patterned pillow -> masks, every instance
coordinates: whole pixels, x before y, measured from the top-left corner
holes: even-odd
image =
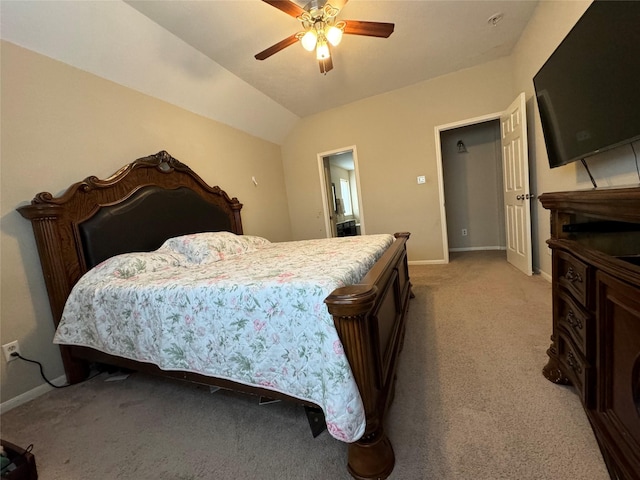
[[[219,261],[228,257],[253,251],[263,247],[271,242],[261,237],[245,235],[236,235],[230,232],[204,232],[171,238],[166,241],[159,250],[168,250],[176,252],[185,256],[190,262],[201,264]]]
[[[123,279],[135,277],[142,274],[155,272],[169,268],[180,266],[185,260],[184,256],[176,254],[172,252],[159,252],[137,252],[121,254],[110,258],[102,262],[93,268],[94,273],[106,276],[111,276]]]

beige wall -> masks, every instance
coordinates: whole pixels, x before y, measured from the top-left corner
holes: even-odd
[[[582,189],[591,189],[592,185],[583,167],[579,162],[553,169],[549,168],[539,114],[534,96],[533,77],[592,2],[591,0],[571,1],[544,1],[540,3],[512,54],[515,89],[526,92],[528,113],[530,162],[532,191],[537,194],[555,191],[568,191]],[[638,185],[636,166],[631,148],[628,145],[587,159],[588,165],[599,187]],[[532,205],[533,231],[533,240],[540,270],[546,274],[551,276],[551,257],[545,241],[549,236],[549,214],[537,201]],[[640,151],[640,142],[636,142],[636,151]]]
[[[355,144],[358,150],[363,209],[366,217],[367,233],[392,232],[406,229],[413,234],[408,245],[410,261],[435,262],[443,259],[442,235],[433,127],[499,112],[508,106],[518,93],[526,92],[531,192],[538,195],[544,192],[592,188],[589,178],[579,162],[553,169],[549,168],[533,86],[533,77],[588,7],[592,0],[555,0],[540,2],[511,56],[331,110],[303,119],[286,139],[282,149],[293,234],[296,239],[319,237],[324,233],[316,153]],[[588,163],[599,187],[638,185],[638,179],[633,152],[628,145],[590,158]],[[549,215],[535,199],[531,204],[534,269],[551,276],[551,258],[545,242],[549,235]],[[426,185],[416,185],[417,175],[426,175]],[[635,142],[636,151],[640,151],[640,142]]]
[[[293,235],[295,239],[324,237],[324,230],[317,153],[357,145],[362,207],[365,217],[367,234],[408,231],[412,233],[408,248],[410,261],[435,261],[443,259],[443,250],[436,160],[434,127],[501,111],[507,107],[516,95],[511,79],[511,63],[506,58],[357,102],[303,119],[287,138],[282,148]],[[418,185],[416,179],[420,175],[426,175],[426,184]]]
[[[165,150],[194,169],[209,184],[218,185],[244,203],[243,222],[245,233],[260,235],[275,241],[289,240],[291,236],[280,150],[279,146],[108,81],[3,41],[1,47],[1,267],[1,289],[0,332],[2,344],[18,339],[23,355],[41,361],[49,378],[55,378],[63,374],[58,348],[52,345],[53,327],[38,257],[30,223],[19,215],[15,209],[31,200],[35,194],[45,190],[58,195],[72,183],[91,175],[103,178],[110,175],[123,165],[137,158]],[[37,366],[18,361],[10,363],[0,362],[2,378],[1,398],[3,402],[43,384]],[[258,182],[257,188],[251,181],[253,175]]]
[[[576,178],[578,164],[572,164],[552,170],[548,167],[548,162],[534,90],[533,77],[574,25],[590,4],[591,0],[540,2],[533,16],[522,35],[512,54],[514,70],[514,83],[519,90],[525,92],[527,100],[527,113],[530,166],[530,177],[531,191],[537,195],[548,191],[573,190],[590,186],[586,184],[578,185]],[[545,242],[550,235],[549,226],[549,213],[541,207],[540,201],[533,201],[531,210],[532,220],[532,239],[535,259],[534,268],[538,267],[544,274],[551,275],[551,259],[550,252]]]

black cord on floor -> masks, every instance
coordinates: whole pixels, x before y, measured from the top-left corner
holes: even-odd
[[[59,386],[54,384],[46,378],[45,374],[44,376],[43,366],[40,362],[23,357],[23,356],[16,352],[14,352],[10,355],[17,357],[22,360],[32,363],[37,364],[39,367],[42,378],[51,386],[55,388],[65,388],[69,386],[71,385],[69,384]]]
[[[43,369],[43,365],[38,361],[26,358],[16,352],[12,352],[10,356],[16,357],[27,362],[33,363],[38,365],[40,370],[40,374],[47,384],[54,388],[65,388],[73,385],[72,384],[58,385],[53,384],[50,380],[47,379],[44,373]],[[98,372],[98,373],[88,378],[83,381],[88,381],[103,372]]]

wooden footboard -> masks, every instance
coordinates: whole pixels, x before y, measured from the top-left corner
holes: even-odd
[[[348,467],[351,475],[358,479],[386,479],[393,469],[395,461],[392,445],[385,433],[383,425],[387,410],[393,398],[397,362],[403,343],[407,310],[412,294],[408,271],[406,248],[409,233],[397,233],[395,242],[358,285],[347,286],[334,291],[325,301],[332,315],[363,400],[367,421],[365,433],[361,439],[349,446]]]

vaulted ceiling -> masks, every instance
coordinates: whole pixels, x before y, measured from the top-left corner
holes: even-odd
[[[510,55],[538,5],[536,0],[328,0],[343,8],[337,19],[394,23],[395,29],[389,38],[347,35],[332,52],[333,70],[322,76],[314,54],[304,50],[297,42],[263,61],[253,58],[256,54],[301,30],[302,26],[297,19],[261,0],[129,0],[100,2],[55,0],[40,1],[2,0],[0,4],[0,38],[117,83],[278,144],[286,139],[294,125],[303,117]],[[294,0],[301,9],[305,0]],[[489,21],[499,15],[500,22]]]
[[[295,44],[262,61],[254,59],[255,54],[301,30],[300,22],[261,0],[215,0],[211,1],[161,0],[127,0],[128,4],[232,73],[298,116],[302,117],[509,55],[534,11],[537,1],[523,0],[497,1],[493,0],[350,0],[344,6],[337,19],[363,20],[395,23],[395,32],[387,39],[350,35],[345,35],[341,44],[333,49],[333,69],[325,75],[321,74],[314,54]],[[501,15],[501,22],[489,21],[496,15]],[[336,0],[339,8],[345,0]],[[304,2],[296,1],[298,5],[304,7]]]

